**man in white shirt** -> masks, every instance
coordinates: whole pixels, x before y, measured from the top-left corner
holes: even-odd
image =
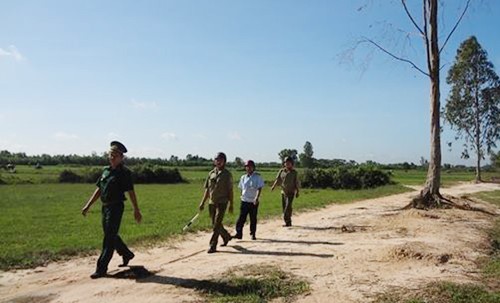
[[[255,172],[255,162],[249,159],[245,164],[246,173],[240,179],[238,186],[242,192],[241,197],[241,203],[240,214],[236,226],[236,233],[232,238],[242,239],[243,235],[243,227],[246,221],[247,215],[250,215],[250,233],[252,237],[252,240],[256,240],[257,215],[261,191],[264,185],[264,181],[259,173]]]

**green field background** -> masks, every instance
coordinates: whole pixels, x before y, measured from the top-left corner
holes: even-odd
[[[92,184],[54,184],[60,171],[66,167],[55,166],[36,170],[30,167],[18,167],[16,174],[1,173],[3,181],[9,178],[15,179],[14,184],[0,185],[0,207],[2,211],[0,217],[0,268],[5,269],[31,267],[55,260],[83,254],[94,253],[100,249],[102,239],[100,203],[96,202],[86,218],[81,215],[80,210],[96,187]],[[167,241],[173,236],[180,235],[182,228],[195,213],[203,192],[203,182],[210,168],[190,168],[180,171],[188,183],[163,185],[155,184],[136,184],[136,191],[143,216],[143,222],[139,224],[134,223],[131,205],[127,200],[120,233],[131,246],[156,244],[161,241]],[[294,212],[317,208],[333,203],[345,203],[409,191],[403,184],[415,185],[422,184],[425,179],[425,171],[398,171],[392,173],[395,184],[374,189],[358,190],[302,189],[300,198],[294,202]],[[281,205],[279,189],[271,193],[270,186],[277,170],[269,169],[260,171],[266,182],[259,210],[259,220],[281,216]],[[233,170],[235,185],[235,214],[226,216],[225,223],[230,232],[234,232],[234,224],[239,212],[239,191],[236,187],[236,182],[243,173],[243,170]],[[463,173],[443,174],[443,184],[448,186],[460,181],[469,181],[474,178],[473,173]],[[207,210],[189,231],[208,230],[210,226]],[[75,171],[89,169],[82,167],[72,167]]]

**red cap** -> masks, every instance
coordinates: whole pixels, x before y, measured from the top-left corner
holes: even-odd
[[[253,160],[248,160],[245,162],[245,166],[251,166],[255,168],[255,164]]]

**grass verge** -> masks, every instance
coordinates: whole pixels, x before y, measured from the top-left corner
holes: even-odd
[[[374,302],[379,303],[425,303],[429,302],[438,303],[496,303],[500,302],[500,219],[496,219],[493,226],[489,231],[489,235],[491,243],[491,252],[489,256],[478,261],[482,275],[481,280],[476,284],[461,284],[446,282],[430,283],[423,288],[417,291],[403,290],[399,290],[382,294],[377,297]],[[491,192],[484,192],[475,194],[474,196],[490,203],[500,206],[500,191],[493,191]]]
[[[291,302],[298,295],[305,293],[309,290],[309,283],[289,273],[285,272],[276,266],[264,265],[253,265],[232,269],[224,274],[222,278],[216,279],[202,285],[198,288],[209,302],[218,303],[234,302],[237,303],[253,303],[268,302],[275,299],[280,298],[282,302]]]

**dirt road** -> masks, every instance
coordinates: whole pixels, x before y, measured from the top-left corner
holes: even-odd
[[[130,265],[143,266],[155,275],[140,279],[127,279],[127,272],[117,266],[121,259],[115,256],[110,265],[110,274],[116,277],[91,280],[88,275],[94,271],[97,256],[82,258],[56,263],[34,269],[0,273],[0,302],[197,302],[201,298],[193,288],[197,281],[213,278],[236,266],[251,264],[273,264],[304,278],[311,282],[311,293],[296,298],[299,302],[367,302],[376,294],[397,286],[413,288],[430,281],[445,280],[464,282],[474,281],[477,276],[474,260],[486,253],[486,230],[493,222],[492,216],[477,212],[458,210],[442,210],[424,211],[416,210],[396,211],[409,202],[414,192],[342,205],[333,205],[320,210],[298,214],[293,217],[294,227],[282,227],[282,220],[272,220],[258,224],[258,241],[249,240],[247,226],[244,240],[232,240],[227,247],[221,247],[216,254],[207,254],[209,235],[205,232],[187,236],[181,241],[171,242],[156,248],[139,250]],[[441,190],[445,193],[455,195],[500,189],[499,184],[464,184]],[[500,214],[500,210],[481,202],[478,206]]]

